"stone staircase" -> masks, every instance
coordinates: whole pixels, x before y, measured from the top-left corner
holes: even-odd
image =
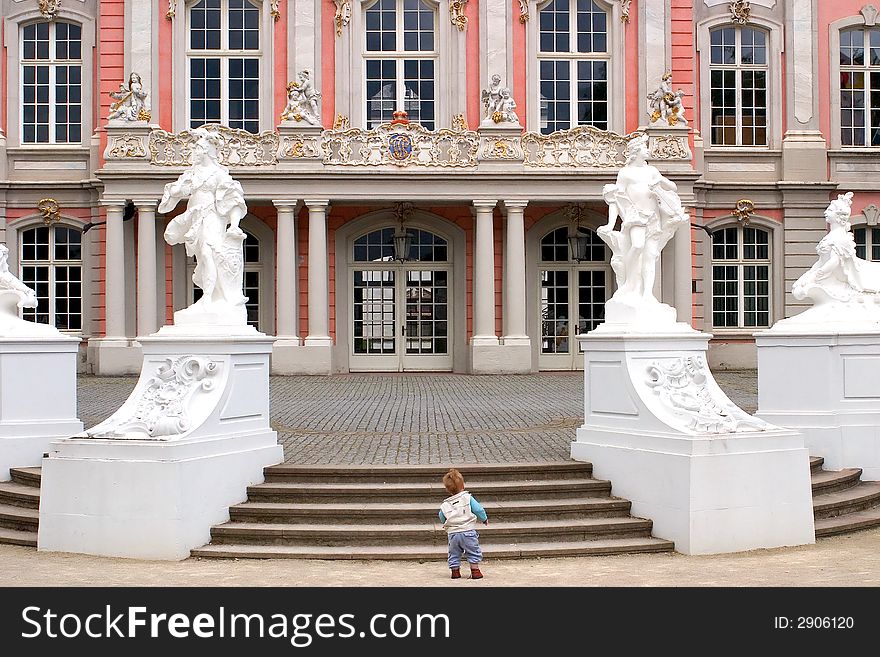
[[[192,551],[193,556],[221,558],[396,559],[416,560],[446,559],[446,537],[436,512],[446,494],[440,482],[448,466],[412,466],[342,467],[282,465],[266,468],[266,482],[248,488],[248,501],[230,508],[230,522],[212,528],[212,543]],[[489,516],[489,526],[477,525],[486,558],[593,555],[624,553],[673,551],[673,542],[652,537],[652,521],[630,517],[630,502],[610,496],[611,482],[593,479],[590,463],[562,462],[558,463],[477,465],[460,467],[468,489],[481,501]]]
[[[880,526],[880,482],[860,480],[862,469],[854,468],[832,471],[821,469],[825,459],[821,457],[811,457],[810,461],[816,537],[821,538]]]
[[[36,548],[39,517],[39,505],[41,468],[11,468],[11,481],[0,482],[0,543],[32,547]]]

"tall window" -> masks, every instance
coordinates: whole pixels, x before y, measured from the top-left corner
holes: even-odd
[[[593,0],[553,0],[539,12],[539,83],[541,132],[545,134],[582,125],[591,125],[600,129],[608,129],[608,70],[609,64],[608,41],[608,15]]]
[[[216,123],[257,133],[259,128],[261,38],[259,29],[261,12],[259,5],[249,0],[201,0],[189,8],[188,38],[189,124],[193,128],[209,123]]]
[[[767,92],[769,71],[768,66],[768,34],[760,29],[745,27],[724,27],[710,31],[710,45],[711,144],[723,146],[766,146],[768,142],[767,122],[768,108]]]
[[[382,123],[390,121],[395,110],[405,110],[410,120],[421,124],[429,130],[434,130],[436,105],[435,82],[437,63],[436,14],[430,6],[420,0],[378,0],[365,11],[365,41],[366,105],[367,128],[371,129]]]
[[[82,326],[82,261],[81,232],[77,229],[60,226],[42,226],[22,231],[20,238],[20,278],[28,286],[35,290],[38,300],[37,308],[23,308],[23,319],[51,325],[61,330],[80,330]]]
[[[21,72],[22,144],[55,144],[82,143],[82,58],[81,25],[62,21],[32,23],[22,28]]]
[[[876,261],[880,262],[880,228],[876,227],[867,227],[863,226],[853,228],[853,233],[856,245],[856,255],[860,258],[871,261]]]
[[[712,235],[712,310],[713,326],[721,328],[741,328],[768,327],[770,323],[770,236],[768,232],[759,228],[734,226],[714,231]]]
[[[840,31],[840,103],[841,145],[846,146],[880,146],[880,29],[857,28]]]

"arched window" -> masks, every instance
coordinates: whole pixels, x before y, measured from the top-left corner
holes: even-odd
[[[189,94],[188,113],[189,128],[194,128],[211,122],[259,133],[261,42],[260,28],[261,6],[250,0],[201,0],[187,9],[187,73]]]
[[[711,145],[716,146],[766,146],[768,142],[768,33],[758,28],[725,26],[710,31],[710,99]]]
[[[27,144],[65,144],[82,142],[82,31],[80,25],[64,21],[34,23],[24,26],[21,31],[21,142]]]
[[[769,231],[754,227],[731,226],[712,231],[712,326],[720,328],[746,328],[769,327],[771,322],[771,252]]]
[[[364,60],[367,130],[392,119],[393,111],[402,110],[407,112],[409,120],[419,123],[431,131],[435,128],[436,71],[438,58],[435,10],[422,0],[379,0],[365,10]]]
[[[22,312],[23,319],[51,325],[61,330],[78,331],[82,329],[82,233],[78,229],[62,226],[41,226],[23,230],[20,234],[20,254],[19,263],[21,280],[35,291],[38,299],[38,308],[25,308]]]
[[[876,261],[880,262],[880,228],[876,227],[871,227],[861,226],[853,228],[853,233],[856,245],[856,255],[860,258],[871,261]]]
[[[854,29],[848,29],[840,31],[840,52],[839,56],[840,72],[840,125],[842,146],[880,146],[880,29],[876,28],[859,27]]]
[[[608,69],[609,63],[608,14],[594,0],[552,0],[539,12],[538,61],[541,133],[545,134],[582,125],[591,125],[600,129],[608,129],[609,105]]]
[[[250,231],[244,230],[245,240],[243,246],[244,263],[243,284],[243,293],[248,299],[246,303],[247,317],[247,323],[261,331],[260,313],[261,309],[261,298],[263,294],[261,272],[264,263],[262,256],[260,241]],[[192,282],[192,276],[195,266],[195,258],[189,258],[187,271],[188,279],[191,288],[192,302],[198,301],[202,295],[202,290]]]

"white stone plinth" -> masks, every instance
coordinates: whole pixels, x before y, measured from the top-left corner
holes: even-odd
[[[210,542],[210,527],[228,519],[228,506],[245,501],[247,486],[263,481],[263,468],[283,460],[283,452],[269,423],[269,360],[273,339],[262,334],[220,338],[177,335],[167,326],[162,335],[139,338],[145,354],[141,376],[131,396],[112,417],[78,437],[54,442],[43,466],[38,546],[40,550],[152,559],[184,559],[191,549]]]
[[[583,336],[585,367],[585,421],[571,447],[572,459],[593,462],[595,476],[613,482],[612,494],[632,500],[632,515],[652,519],[654,535],[675,541],[676,550],[688,554],[710,554],[811,543],[815,541],[808,453],[801,437],[796,431],[775,427],[742,411],[719,389],[704,360],[710,335],[693,331],[688,334],[613,333],[598,331]]]
[[[76,372],[80,339],[60,334],[56,331],[54,336],[38,337],[0,337],[0,482],[10,479],[9,467],[38,467],[51,442],[80,433],[84,427],[77,417]]]
[[[811,454],[825,458],[825,466],[830,469],[861,468],[864,480],[880,480],[880,326],[876,331],[855,332],[783,330],[774,329],[756,334],[758,366],[758,415],[768,421],[800,431]]]

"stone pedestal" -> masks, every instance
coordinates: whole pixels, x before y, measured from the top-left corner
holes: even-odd
[[[593,331],[582,338],[585,363],[585,421],[571,447],[572,459],[593,462],[595,476],[613,482],[612,494],[632,500],[632,515],[652,519],[654,535],[674,541],[678,551],[689,554],[706,554],[814,543],[814,529],[808,453],[800,435],[793,430],[777,428],[742,411],[722,393],[707,367],[705,355],[710,335],[683,328],[672,324],[670,333],[615,332],[609,329]]]
[[[139,121],[129,122],[121,120],[114,120],[106,122],[107,143],[103,155],[105,162],[105,168],[116,170],[142,171],[144,163],[150,162],[149,136],[152,131],[159,129],[158,125],[150,124],[146,121]]]
[[[0,337],[0,481],[10,480],[9,467],[38,467],[53,441],[80,433],[84,427],[77,417],[76,374],[79,344],[79,338],[62,335],[56,331],[57,336],[35,337]]]
[[[811,454],[824,457],[828,469],[861,468],[863,480],[880,480],[880,324],[873,329],[853,332],[815,329],[809,332],[776,328],[756,334],[758,366],[758,415],[766,420],[800,431]]]
[[[668,126],[659,121],[641,129],[648,135],[649,162],[663,171],[677,172],[693,170],[693,156],[689,143],[689,137],[690,127],[683,125]]]
[[[140,378],[131,396],[113,416],[79,436],[53,443],[48,458],[44,459],[38,541],[39,550],[151,559],[186,559],[191,549],[210,542],[210,527],[228,519],[228,506],[245,501],[247,486],[263,481],[263,468],[283,460],[283,452],[269,423],[269,360],[273,338],[252,331],[235,335],[197,336],[180,327],[165,327],[156,334],[139,339],[145,355]]]
[[[531,372],[532,350],[530,344],[499,344],[496,339],[495,344],[482,344],[477,340],[473,340],[470,346],[470,374],[522,374]]]
[[[521,140],[523,127],[517,123],[506,122],[495,124],[491,119],[487,119],[479,126],[480,145],[478,158],[482,169],[495,168],[509,170],[512,165],[521,165],[524,160],[524,153]]]
[[[104,376],[119,376],[137,374],[140,370],[142,359],[142,353],[137,342],[129,338],[107,338],[91,338],[88,342],[88,360],[93,366],[93,373]]]

